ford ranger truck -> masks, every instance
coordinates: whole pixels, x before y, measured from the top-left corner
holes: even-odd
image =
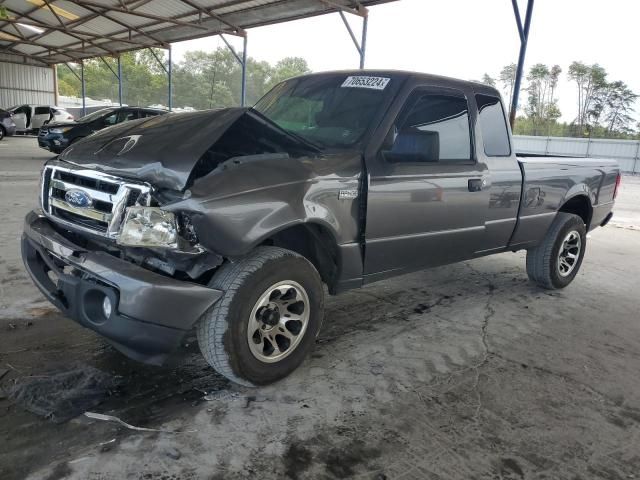
[[[494,87],[421,73],[357,70],[306,75],[279,83],[252,108],[232,108],[166,115],[123,123],[85,138],[45,165],[42,176],[39,207],[26,216],[21,250],[26,268],[41,292],[68,317],[103,336],[127,357],[153,364],[162,364],[190,330],[195,329],[202,355],[216,371],[240,385],[264,385],[282,378],[298,367],[314,345],[323,321],[324,289],[333,294],[413,271],[503,252],[526,250],[526,270],[531,281],[546,289],[564,288],[574,280],[584,258],[588,231],[609,222],[621,175],[616,162],[605,159],[516,156],[501,97]]]

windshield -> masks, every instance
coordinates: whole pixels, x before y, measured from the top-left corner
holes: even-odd
[[[315,144],[325,147],[345,147],[352,146],[359,142],[384,104],[388,94],[387,89],[390,79],[386,78],[343,74],[345,75],[315,76],[304,77],[283,82],[275,87],[260,100],[253,108],[285,130]]]
[[[116,109],[114,108],[104,108],[106,109],[101,109],[92,113],[89,114],[76,120],[78,122],[90,122],[96,119],[101,117],[106,114],[114,111]]]

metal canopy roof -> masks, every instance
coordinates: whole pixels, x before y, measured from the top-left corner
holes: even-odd
[[[340,11],[347,11],[366,16],[366,7],[396,0],[87,0],[6,0],[0,3],[0,54],[19,55],[29,60],[44,64],[54,64],[101,56],[117,56],[120,52],[151,47],[168,47],[169,43],[220,34],[245,35],[245,29]]]

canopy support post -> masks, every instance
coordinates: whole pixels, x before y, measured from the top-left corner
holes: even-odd
[[[344,8],[340,8],[337,10],[346,28],[359,55],[360,60],[359,63],[359,68],[364,70],[365,63],[366,47],[368,23],[368,9],[361,7],[357,10]],[[344,11],[362,17],[362,30],[360,43],[357,39],[354,32],[347,20]]]
[[[521,43],[513,91],[512,100],[509,117],[511,128],[513,129],[515,122],[523,71],[527,45],[533,8],[534,0],[527,0],[527,6],[524,25],[522,23],[517,0],[512,0],[512,3]]]
[[[172,97],[172,51],[171,44],[169,44],[168,51],[168,69],[167,73],[168,77],[168,107],[169,111],[172,111],[173,104]]]
[[[122,108],[123,101],[122,103],[123,98],[122,79],[122,70],[121,57],[119,56],[117,57],[118,79],[118,93],[119,103]]]
[[[84,65],[84,61],[80,61],[81,67],[81,83],[82,105],[82,117],[86,116],[86,93],[85,86]]]
[[[233,47],[221,32],[219,35],[220,37],[233,55],[241,67],[241,94],[240,103],[243,108],[246,103],[246,79],[247,57],[247,50],[248,36],[246,31],[242,31],[239,35],[243,37],[243,49],[242,56],[238,55],[238,54]]]

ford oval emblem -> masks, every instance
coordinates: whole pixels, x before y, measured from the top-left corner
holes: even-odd
[[[80,208],[86,208],[90,207],[92,203],[92,199],[85,191],[77,189],[69,189],[65,194],[65,201],[71,205]]]

